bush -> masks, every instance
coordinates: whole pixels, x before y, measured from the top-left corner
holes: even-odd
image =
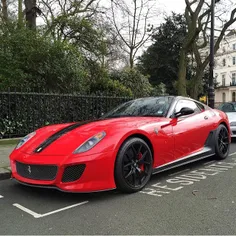
[[[118,81],[116,80],[112,80],[106,77],[103,77],[92,82],[90,86],[90,90],[92,93],[99,94],[104,94],[112,96],[116,96],[129,97],[133,96],[131,89],[126,87]]]
[[[33,89],[36,91],[40,88],[40,90],[44,89],[48,91],[69,92],[72,88],[83,92],[86,88],[86,81],[88,73],[83,63],[83,57],[75,48],[66,42],[53,41],[50,37],[48,38],[42,36],[38,33],[32,31],[25,28],[18,28],[14,25],[10,25],[9,28],[0,30],[0,87],[2,88],[12,86],[17,88],[21,87]]]
[[[150,95],[152,91],[152,87],[148,80],[148,77],[145,76],[135,69],[131,69],[129,68],[124,70],[120,72],[114,72],[111,74],[111,78],[116,81],[118,81],[124,86],[130,89],[135,97],[143,97],[148,96]]]

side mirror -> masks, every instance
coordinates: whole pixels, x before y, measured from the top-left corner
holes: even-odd
[[[184,107],[178,112],[177,112],[174,114],[176,118],[180,117],[181,116],[189,115],[194,113],[194,110],[192,108]]]

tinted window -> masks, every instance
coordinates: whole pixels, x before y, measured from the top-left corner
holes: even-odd
[[[197,106],[201,109],[199,110],[205,110],[205,108],[203,104],[196,102]]]
[[[150,116],[165,117],[168,111],[173,98],[169,97],[157,97],[155,98],[144,98],[130,101],[125,103],[114,109],[110,112],[104,115],[102,118],[122,117],[129,116]]]
[[[236,108],[234,104],[232,103],[224,103],[226,104],[222,104],[219,108],[219,110],[221,110],[225,112],[236,112]]]
[[[201,111],[200,109],[195,102],[188,100],[182,100],[178,101],[178,102],[175,108],[175,113],[180,111],[183,107],[187,107],[192,109],[196,112],[194,113],[200,113]]]

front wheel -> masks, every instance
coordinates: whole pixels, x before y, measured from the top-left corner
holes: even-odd
[[[115,179],[117,188],[123,192],[131,193],[139,191],[146,185],[150,178],[152,173],[152,168],[153,160],[152,153],[149,147],[145,141],[139,138],[131,138],[124,142],[124,143],[120,149],[116,160],[115,169]]]
[[[229,146],[230,148],[229,141],[229,134],[228,130],[224,125],[220,124],[217,129],[216,131],[215,140],[215,149],[216,153],[215,157],[220,160],[224,159],[228,156],[229,152]]]

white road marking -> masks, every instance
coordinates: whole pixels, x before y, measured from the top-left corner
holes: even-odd
[[[182,170],[178,172],[173,173],[167,176],[172,176],[177,175],[181,173],[189,171],[191,169],[185,169],[183,170]]]
[[[0,194],[0,198],[3,198],[2,194],[1,196]]]
[[[231,156],[236,155],[236,152],[232,153],[228,156]]]
[[[17,203],[15,203],[12,205],[27,213],[31,215],[35,218],[40,218],[50,215],[66,210],[72,208],[88,203],[90,201],[86,201],[79,203],[69,206],[53,211],[43,214],[40,214],[33,211]]]
[[[31,215],[35,218],[40,218],[41,216],[41,214],[39,214],[21,205],[17,203],[15,203],[12,205],[27,213]]]

